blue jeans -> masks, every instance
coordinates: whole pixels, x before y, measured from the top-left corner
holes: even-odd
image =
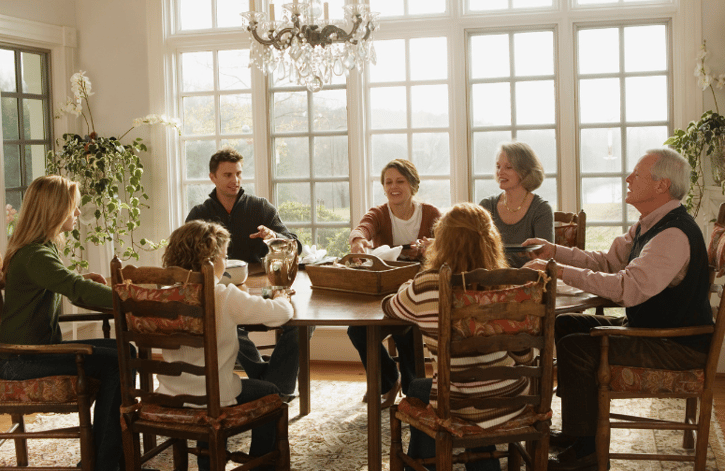
[[[122,443],[120,421],[120,409],[121,401],[118,353],[115,339],[90,339],[88,340],[65,341],[60,343],[75,343],[92,345],[94,349],[93,354],[85,356],[84,366],[86,374],[90,377],[100,380],[100,388],[96,396],[94,411],[93,433],[96,456],[96,470],[117,470],[122,456]],[[24,380],[56,375],[77,375],[75,355],[19,355],[0,362],[0,377],[9,380]],[[135,356],[135,350],[131,353]]]
[[[252,429],[252,439],[249,454],[252,456],[260,456],[272,451],[275,445],[276,431],[276,423],[273,421],[259,427]],[[242,404],[259,399],[270,394],[279,394],[280,392],[277,386],[269,382],[255,379],[242,379],[242,391],[236,398],[237,404]],[[200,471],[208,471],[210,468],[210,460],[208,456],[199,456],[197,459],[197,464]],[[204,449],[208,449],[208,442],[197,441],[197,446]],[[262,471],[273,470],[274,466],[270,467],[255,468],[255,470]]]
[[[436,448],[434,439],[430,437],[426,434],[411,426],[410,429],[410,442],[407,455],[414,459],[431,458],[435,457]],[[419,399],[427,405],[429,402],[432,385],[432,378],[420,378],[412,381],[409,388],[407,396]],[[488,459],[465,464],[466,471],[500,471],[500,464],[498,459]],[[494,445],[479,447],[467,450],[473,452],[488,452],[496,450]],[[435,465],[427,469],[435,471]],[[413,468],[406,467],[406,471]]]
[[[400,367],[401,384],[403,393],[407,395],[407,392],[412,380],[417,378],[415,368],[414,329],[410,328],[404,335],[392,335],[398,351],[399,367],[382,344],[379,345],[380,351],[381,393],[384,394],[391,390],[399,376],[398,369]],[[353,346],[357,349],[364,367],[367,369],[367,346],[366,327],[362,326],[349,326],[347,332]]]
[[[283,395],[293,395],[295,391],[299,369],[299,331],[297,327],[286,326],[282,327],[282,334],[274,349],[268,362],[263,360],[253,341],[249,338],[248,333],[243,327],[237,326],[239,349],[237,357],[237,362],[244,370],[249,378],[267,381],[277,386]],[[309,329],[311,337],[313,329]]]

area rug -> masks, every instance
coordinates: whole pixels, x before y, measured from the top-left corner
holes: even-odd
[[[365,391],[365,382],[313,381],[311,386],[312,394],[312,412],[304,417],[299,417],[299,401],[295,400],[290,405],[289,433],[291,453],[291,469],[297,471],[345,470],[367,470],[367,410],[361,399]],[[634,450],[644,452],[654,452],[658,450],[676,450],[682,453],[689,453],[681,448],[682,432],[662,432],[614,430],[612,434],[612,450],[623,451]],[[31,465],[41,466],[55,463],[69,465],[77,464],[79,457],[77,442],[65,440],[40,440],[34,445],[30,441]],[[645,410],[658,417],[679,419],[683,416],[684,401],[670,400],[661,401],[637,400],[633,401],[616,401],[613,409],[619,412]],[[707,471],[725,471],[725,459],[723,433],[713,419],[708,450]],[[612,461],[612,470],[621,471],[637,470],[648,471],[673,470],[692,470],[692,463]],[[40,416],[27,428],[38,428],[75,422],[73,416],[48,414]],[[382,419],[383,429],[383,470],[389,470],[389,414],[384,410]],[[0,449],[0,465],[11,465],[15,463],[13,442],[6,442]],[[173,470],[170,455],[162,455],[148,465],[164,471]],[[229,448],[248,450],[249,437],[230,441]],[[558,428],[559,401],[555,397],[553,426]],[[193,456],[190,460],[190,470],[197,470]],[[464,470],[463,465],[458,465],[454,470]],[[230,463],[226,469],[234,468]],[[506,469],[503,461],[501,469]]]

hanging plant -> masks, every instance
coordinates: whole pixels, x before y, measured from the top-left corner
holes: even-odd
[[[86,236],[81,238],[81,231],[76,227],[71,233],[62,252],[70,258],[72,269],[88,268],[88,261],[83,258],[84,245],[89,242],[98,245],[112,244],[114,254],[124,259],[139,259],[139,250],[156,250],[164,241],[156,243],[146,238],[137,239],[134,232],[140,225],[141,210],[150,207],[145,203],[149,198],[142,183],[143,167],[139,154],[148,150],[140,137],[127,144],[122,144],[121,140],[133,129],[141,125],[160,124],[174,127],[179,130],[178,122],[165,116],[151,115],[134,120],[132,127],[118,138],[100,136],[96,133],[88,98],[93,94],[90,81],[82,70],[72,76],[71,81],[74,98],[61,105],[56,119],[66,113],[84,117],[88,134],[83,137],[77,134],[64,134],[62,140],[58,140],[59,151],[48,151],[46,162],[46,173],[62,175],[79,184],[81,195],[81,213],[80,222],[88,226]],[[83,110],[83,100],[87,106]]]

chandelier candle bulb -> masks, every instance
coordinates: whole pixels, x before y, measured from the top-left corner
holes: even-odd
[[[270,21],[273,22],[275,21],[275,7],[273,3],[270,3],[269,6],[269,11]]]
[[[255,4],[255,0],[249,0],[249,7],[252,12],[256,11]]]
[[[328,2],[324,2],[324,20],[327,21],[329,20],[329,6]]]

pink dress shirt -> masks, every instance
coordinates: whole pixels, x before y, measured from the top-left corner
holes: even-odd
[[[555,261],[564,264],[562,279],[566,284],[609,299],[626,307],[639,305],[668,287],[677,286],[684,278],[688,267],[690,254],[688,237],[678,228],[670,228],[662,231],[643,247],[640,256],[628,263],[628,259],[637,227],[641,226],[640,234],[644,234],[657,223],[660,219],[680,205],[680,201],[672,200],[646,216],[630,227],[628,232],[616,238],[608,251],[587,251],[556,245]]]

